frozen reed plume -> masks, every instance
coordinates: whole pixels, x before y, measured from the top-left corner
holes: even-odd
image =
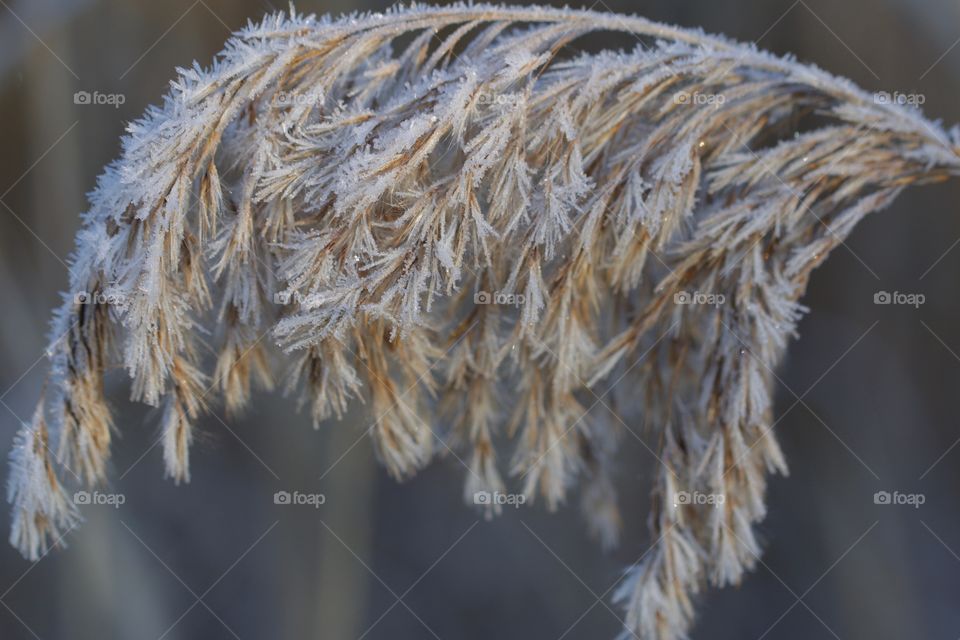
[[[626,634],[646,640],[685,638],[693,616],[692,596],[702,586],[736,584],[761,553],[752,526],[763,517],[766,475],[787,469],[771,429],[771,376],[804,309],[799,302],[810,274],[865,215],[887,205],[903,188],[960,174],[959,135],[818,69],[700,32],[604,12],[466,5],[440,8],[415,7],[338,19],[275,15],[234,35],[210,68],[181,69],[163,103],[130,126],[120,156],[99,178],[72,255],[69,290],[52,322],[49,380],[32,422],[17,435],[8,494],[15,514],[11,542],[34,560],[75,525],[78,516],[61,483],[71,477],[89,486],[105,481],[113,426],[102,388],[105,370],[122,365],[132,381],[132,398],[160,408],[165,472],[177,482],[187,480],[195,423],[216,396],[232,415],[247,404],[253,383],[270,388],[282,358],[293,372],[284,385],[300,392],[316,423],[341,415],[354,398],[363,398],[376,419],[369,431],[379,458],[393,476],[408,477],[439,453],[453,452],[467,469],[465,493],[503,491],[511,477],[528,499],[556,508],[577,483],[588,524],[606,545],[617,542],[620,519],[614,484],[618,440],[638,437],[651,452],[650,551],[628,571],[616,597],[624,605]],[[601,32],[627,32],[639,41],[631,51],[578,54],[569,45]],[[202,343],[218,355],[207,363]]]

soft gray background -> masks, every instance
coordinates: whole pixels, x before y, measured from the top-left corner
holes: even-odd
[[[587,537],[574,507],[553,515],[527,508],[487,523],[461,504],[461,470],[446,460],[401,487],[375,466],[367,439],[350,449],[371,418],[361,413],[317,431],[280,396],[261,395],[244,419],[204,421],[204,441],[193,451],[193,483],[183,488],[163,480],[160,449],[147,452],[156,434],[157,416],[126,404],[122,375],[110,384],[122,437],[114,446],[114,489],[128,498],[123,508],[87,507],[87,524],[69,537],[70,546],[32,566],[5,544],[0,550],[0,638],[197,639],[261,638],[408,639],[433,637],[427,626],[442,640],[612,638],[619,624],[606,603],[620,570],[646,550],[645,493],[656,462],[633,438],[625,439],[620,477],[627,519],[622,547],[605,555]],[[694,639],[957,638],[960,634],[960,517],[960,450],[956,402],[960,371],[960,267],[957,183],[907,192],[892,209],[869,218],[814,276],[805,302],[813,309],[779,374],[777,427],[793,473],[771,485],[769,518],[759,527],[767,547],[764,563],[739,587],[702,596]],[[283,5],[251,0],[0,0],[0,350],[0,449],[8,448],[19,418],[28,418],[42,381],[45,322],[66,280],[64,265],[85,199],[101,167],[115,156],[124,124],[160,98],[177,65],[209,61],[233,28]],[[594,5],[718,32],[810,61],[874,90],[923,93],[926,114],[952,123],[960,118],[960,2],[943,0],[649,0],[639,3],[607,1]],[[328,503],[318,510],[273,506],[272,493],[281,489],[325,492]],[[873,305],[876,290],[922,292],[928,301],[919,309]],[[921,509],[873,505],[872,494],[880,489],[925,494]],[[125,94],[123,107],[74,105],[77,90]],[[315,13],[386,7],[386,3],[311,2],[297,6]]]

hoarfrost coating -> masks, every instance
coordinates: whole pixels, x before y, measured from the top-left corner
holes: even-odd
[[[72,255],[68,290],[52,321],[49,382],[32,421],[16,438],[8,496],[14,508],[11,542],[33,560],[64,538],[80,518],[63,485],[95,486],[105,478],[113,426],[103,391],[104,370],[122,365],[131,379],[132,399],[161,407],[165,473],[187,482],[194,425],[208,404],[221,397],[231,413],[244,409],[253,383],[269,388],[281,374],[264,338],[277,342],[296,372],[286,389],[300,389],[315,422],[339,415],[361,394],[379,418],[371,432],[377,455],[392,474],[404,478],[430,462],[436,450],[455,449],[467,468],[464,499],[493,515],[504,500],[474,500],[474,496],[515,496],[517,506],[540,500],[555,509],[580,482],[587,525],[608,546],[619,538],[620,515],[611,475],[619,439],[645,437],[619,415],[589,412],[622,392],[657,436],[649,553],[631,570],[615,596],[625,607],[627,632],[643,639],[685,638],[693,617],[692,595],[704,585],[735,584],[761,553],[752,525],[764,517],[766,475],[786,468],[771,424],[771,377],[804,309],[799,302],[810,274],[865,215],[886,206],[905,186],[942,180],[960,172],[957,130],[948,133],[902,100],[883,100],[821,70],[720,38],[633,17],[587,11],[463,5],[439,8],[414,7],[338,19],[275,15],[236,34],[209,68],[180,69],[163,103],[129,126],[120,157],[100,175]],[[626,31],[641,42],[631,51],[560,57],[564,45],[595,31]],[[210,340],[216,363],[202,360],[203,323],[214,313],[221,328]],[[824,117],[817,127],[794,136],[795,116],[815,112]],[[507,459],[492,444],[498,432],[515,436]],[[523,304],[484,304],[489,291]],[[108,290],[115,304],[75,294]],[[708,304],[689,304],[689,292],[712,295]],[[687,500],[686,496],[723,496],[723,501]]]

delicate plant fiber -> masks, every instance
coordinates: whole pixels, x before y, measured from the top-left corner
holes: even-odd
[[[161,435],[166,472],[177,482],[187,480],[195,422],[218,396],[232,415],[247,404],[253,382],[267,387],[281,377],[278,359],[291,368],[287,389],[299,389],[316,423],[342,414],[354,398],[364,399],[376,419],[369,431],[379,459],[395,477],[409,476],[439,453],[452,452],[467,469],[465,493],[504,491],[510,476],[528,498],[556,508],[578,482],[587,523],[606,545],[617,542],[620,518],[613,482],[618,442],[637,437],[652,453],[651,549],[627,573],[615,598],[625,606],[625,634],[648,640],[684,638],[693,618],[692,596],[702,586],[736,584],[761,552],[752,525],[764,517],[766,475],[787,468],[771,430],[772,372],[805,309],[799,303],[810,274],[865,215],[886,205],[906,186],[943,180],[960,172],[959,136],[896,104],[877,104],[872,95],[821,70],[696,31],[598,12],[474,5],[437,8],[415,7],[338,19],[275,15],[234,35],[210,68],[181,69],[163,103],[129,126],[120,157],[101,174],[72,254],[69,291],[52,321],[49,380],[32,422],[17,434],[9,490],[14,515],[11,542],[32,560],[60,541],[79,519],[61,484],[64,469],[86,486],[105,482],[113,426],[102,383],[106,369],[123,366],[132,381],[132,399],[162,408]],[[567,46],[592,33],[632,33],[639,43],[630,51],[577,54]],[[716,507],[678,499],[693,492],[724,497]]]

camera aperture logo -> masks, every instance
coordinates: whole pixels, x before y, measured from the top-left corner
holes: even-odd
[[[318,493],[305,493],[298,491],[289,492],[287,491],[276,491],[273,498],[274,504],[281,505],[310,506],[317,509],[326,502],[325,495]]]
[[[487,491],[476,491],[473,497],[474,504],[485,506],[499,506],[508,505],[517,508],[526,503],[526,496],[523,494],[512,494],[502,493],[498,491],[491,492]]]
[[[917,509],[925,503],[925,494],[919,493],[914,494],[908,493],[902,493],[898,491],[889,492],[887,491],[879,491],[874,494],[873,499],[875,505],[884,505],[911,506]]]
[[[84,491],[77,491],[72,498],[75,505],[104,505],[111,506],[117,509],[126,502],[126,498],[124,494],[120,493],[104,493],[97,491],[92,492]]]
[[[85,91],[77,91],[74,95],[73,100],[75,105],[107,105],[112,106],[117,109],[126,102],[126,98],[124,94],[117,93],[115,94],[107,94],[96,91],[91,92]]]
[[[519,307],[525,304],[527,297],[523,294],[511,294],[499,292],[495,292],[477,291],[474,296],[474,303],[480,305],[494,304],[497,305],[506,305]]]
[[[908,293],[896,291],[892,292],[884,291],[879,291],[874,294],[874,304],[881,305],[900,305],[911,306],[918,308],[925,303],[925,295],[921,293]]]

